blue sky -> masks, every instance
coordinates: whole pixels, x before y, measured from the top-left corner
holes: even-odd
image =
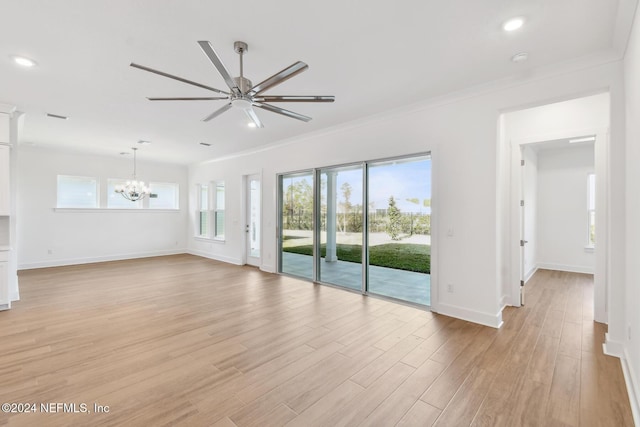
[[[418,212],[429,213],[431,209],[422,207],[422,200],[431,198],[431,158],[417,161],[408,161],[386,162],[378,164],[372,163],[369,167],[369,183],[370,189],[369,202],[373,202],[375,208],[383,209],[388,206],[389,197],[393,195],[400,210],[404,212]],[[350,201],[353,205],[362,204],[362,171],[359,165],[351,169],[338,169],[337,182],[338,201],[343,202],[341,187],[347,181],[352,189]],[[286,178],[284,184],[285,191],[289,184],[304,179],[311,185],[312,177],[308,175],[304,177]],[[420,198],[420,206],[407,201],[408,198]]]

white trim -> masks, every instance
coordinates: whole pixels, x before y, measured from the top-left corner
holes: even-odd
[[[637,383],[637,377],[633,369],[633,365],[629,363],[630,358],[628,352],[628,350],[625,346],[624,353],[624,358],[621,359],[621,363],[630,403],[635,425],[640,427],[640,384]]]
[[[199,236],[195,236],[192,238],[196,241],[200,241],[202,242],[213,243],[223,244],[227,241],[223,239],[209,237]]]
[[[238,265],[242,265],[242,259],[238,258],[230,257],[222,255],[212,254],[208,252],[195,249],[187,249],[186,253],[193,255],[202,257],[231,264]]]
[[[55,207],[57,208],[52,208],[54,212],[67,213],[106,213],[116,212],[123,213],[121,212],[149,213],[179,213],[181,209],[164,209],[142,208],[120,209],[122,208],[59,208]]]
[[[43,268],[64,266],[85,264],[103,262],[116,261],[140,258],[144,258],[161,256],[182,254],[187,253],[185,249],[177,249],[175,250],[167,250],[146,252],[122,254],[96,257],[68,259],[22,264],[18,265],[18,270],[25,270]]]
[[[474,310],[464,308],[444,303],[438,303],[438,313],[487,326],[494,328],[499,328],[503,325],[502,316],[502,310],[495,314],[486,313]]]
[[[525,285],[538,270],[540,267],[537,265],[535,265],[530,271],[525,274],[524,279]]]
[[[596,273],[594,267],[590,266],[580,266],[560,264],[550,263],[539,263],[537,268],[542,269],[560,271],[577,273],[592,274]]]
[[[267,264],[263,264],[259,266],[260,270],[269,273],[276,273],[276,269],[272,266]]]
[[[605,342],[601,345],[603,345],[603,350],[604,354],[622,359],[624,358],[624,344],[618,341],[614,341],[609,338],[609,333],[605,333]]]

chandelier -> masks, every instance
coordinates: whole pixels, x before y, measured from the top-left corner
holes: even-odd
[[[115,188],[115,192],[120,194],[126,199],[134,202],[142,199],[146,196],[150,194],[149,188],[145,185],[143,181],[138,181],[136,177],[136,153],[138,148],[133,147],[134,159],[133,180],[127,181],[125,185],[117,185]]]

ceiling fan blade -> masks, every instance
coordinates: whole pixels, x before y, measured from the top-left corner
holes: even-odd
[[[220,58],[211,45],[209,41],[198,41],[198,43],[205,54],[213,64],[221,75],[231,90],[236,93],[241,93],[235,81],[231,76],[227,69],[222,62]]]
[[[254,97],[254,100],[261,102],[335,102],[335,96],[284,96],[266,95],[264,96],[260,96]]]
[[[206,122],[211,120],[220,115],[231,108],[232,104],[230,103],[228,104],[227,104],[215,111],[211,114],[203,119],[201,120]]]
[[[148,97],[147,99],[151,101],[190,101],[221,100],[226,100],[230,98],[226,97]]]
[[[133,63],[131,63],[130,66],[136,68],[156,74],[176,80],[185,83],[216,92],[222,94],[229,95],[229,93],[209,86],[192,81],[176,76],[157,70],[148,67]]]
[[[257,128],[262,128],[264,127],[258,116],[257,116],[255,112],[252,108],[249,108],[245,110],[245,111],[248,117],[250,118]]]
[[[276,113],[299,120],[306,122],[310,121],[312,118],[307,116],[274,106],[267,104],[262,104],[255,101],[252,105],[259,108]]]
[[[250,93],[254,95],[258,94],[267,90],[274,86],[275,86],[304,71],[308,68],[307,64],[301,61],[298,61],[290,66],[268,78],[262,82],[257,84],[252,88]]]

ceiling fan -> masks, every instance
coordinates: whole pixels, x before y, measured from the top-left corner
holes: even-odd
[[[203,121],[210,121],[231,108],[238,108],[245,112],[255,127],[264,127],[253,108],[254,107],[306,122],[310,121],[311,117],[268,104],[280,102],[334,102],[335,96],[301,96],[263,95],[266,91],[296,75],[304,71],[309,67],[306,63],[299,61],[255,85],[243,75],[243,54],[248,51],[248,44],[239,40],[234,43],[234,49],[240,56],[240,77],[232,77],[209,41],[198,41],[199,46],[221,75],[229,88],[228,92],[131,62],[130,66],[136,68],[209,90],[225,96],[214,97],[177,97],[163,98],[157,97],[147,98],[152,101],[196,101],[225,100],[229,102],[204,118]]]

